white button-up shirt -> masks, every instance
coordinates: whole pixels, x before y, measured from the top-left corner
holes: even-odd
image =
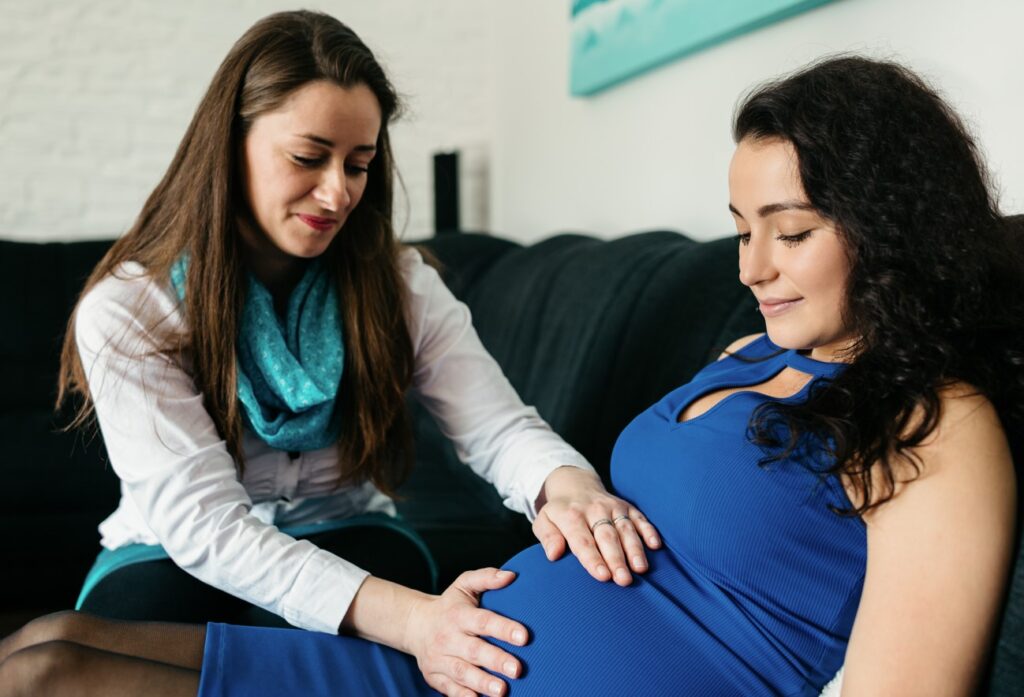
[[[138,263],[129,262],[94,287],[80,302],[75,325],[77,344],[111,465],[121,480],[120,506],[100,525],[101,543],[111,550],[130,543],[161,544],[175,563],[198,579],[281,616],[296,626],[334,634],[368,572],[304,540],[296,540],[276,528],[376,511],[394,514],[393,502],[369,483],[339,487],[336,447],[303,453],[293,460],[246,429],[242,445],[247,464],[241,478],[191,376],[189,357],[161,352],[161,337],[184,330],[184,319],[174,289],[154,282]],[[402,252],[401,271],[408,288],[406,318],[415,356],[413,391],[454,444],[459,458],[498,489],[507,507],[534,518],[534,504],[549,473],[564,464],[593,470],[583,457],[556,435],[533,408],[523,404],[472,328],[469,309],[452,295],[435,271],[412,249]]]

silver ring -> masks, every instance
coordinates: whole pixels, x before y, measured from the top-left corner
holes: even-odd
[[[632,519],[627,515],[621,515],[613,519],[613,523],[616,523],[621,520],[625,520],[633,522],[632,521]]]
[[[595,528],[603,524],[614,525],[611,519],[606,518],[602,518],[595,522],[589,527],[593,535]]]

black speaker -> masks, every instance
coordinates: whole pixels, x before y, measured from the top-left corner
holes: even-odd
[[[459,186],[458,151],[435,153],[433,157],[434,185],[434,206],[435,234],[457,233],[460,229],[459,210]]]

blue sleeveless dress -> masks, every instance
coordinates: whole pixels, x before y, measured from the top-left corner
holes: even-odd
[[[642,509],[662,534],[663,549],[648,553],[650,569],[626,588],[594,581],[571,555],[549,563],[539,545],[524,550],[504,566],[519,573],[511,586],[485,594],[481,605],[525,624],[531,633],[525,648],[498,643],[522,660],[525,674],[509,683],[511,695],[698,695],[702,696],[817,695],[842,664],[861,593],[866,563],[866,531],[861,519],[837,516],[829,508],[850,505],[841,484],[795,458],[760,466],[764,453],[744,436],[754,408],[771,399],[753,390],[734,392],[700,415],[679,424],[678,417],[698,397],[728,387],[755,386],[788,367],[814,376],[799,393],[782,401],[804,400],[811,385],[836,373],[843,366],[816,361],[793,351],[781,351],[763,336],[734,356],[712,364],[638,416],[620,435],[612,456],[612,480],[617,493]],[[199,697],[279,695],[424,695],[435,694],[422,680],[413,658],[367,641],[297,631],[209,625]],[[816,459],[820,450],[803,444],[801,457]]]

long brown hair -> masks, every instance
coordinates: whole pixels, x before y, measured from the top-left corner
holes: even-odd
[[[327,80],[345,88],[366,84],[380,103],[382,122],[363,197],[323,257],[338,286],[346,342],[345,363],[338,404],[342,426],[339,442],[339,482],[370,481],[389,494],[411,471],[411,440],[404,399],[413,371],[412,345],[404,318],[405,291],[398,267],[399,246],[392,227],[393,163],[387,124],[399,112],[399,97],[372,53],[352,30],[327,14],[305,11],[275,13],[259,21],[237,41],[217,71],[190,124],[165,175],[149,197],[131,229],[113,245],[88,278],[82,296],[126,261],[140,262],[154,281],[167,281],[172,263],[188,252],[187,295],[182,307],[189,335],[165,337],[164,350],[189,352],[196,385],[204,397],[204,404],[240,469],[245,466],[241,445],[243,420],[236,394],[236,342],[245,292],[238,225],[249,214],[240,178],[240,144],[256,118],[281,106],[295,90],[314,80]],[[90,422],[94,409],[75,339],[75,309],[63,342],[57,406],[76,393],[84,399],[71,426]]]

